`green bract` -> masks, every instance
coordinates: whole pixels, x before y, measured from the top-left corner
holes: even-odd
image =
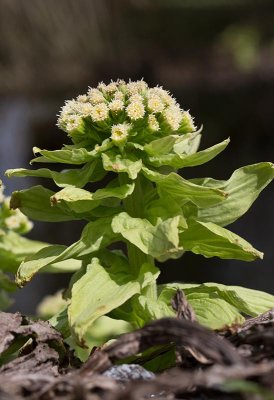
[[[245,213],[260,193],[274,177],[274,166],[267,162],[243,167],[234,172],[227,181],[218,181],[210,178],[185,180],[183,172],[179,176],[177,169],[205,164],[223,151],[229,143],[228,139],[205,150],[198,151],[201,135],[188,111],[184,111],[170,94],[160,87],[151,88],[143,81],[125,83],[119,80],[106,85],[101,82],[96,89],[90,88],[87,93],[67,102],[60,112],[57,125],[68,134],[72,143],[54,151],[34,149],[35,158],[31,162],[63,164],[66,169],[61,172],[45,168],[33,170],[22,169],[8,170],[7,176],[32,176],[53,179],[58,189],[54,192],[40,185],[13,193],[11,200],[12,209],[18,208],[27,216],[42,221],[58,222],[72,220],[86,220],[86,225],[79,240],[69,247],[56,245],[45,247],[21,263],[17,273],[17,283],[22,286],[38,271],[74,271],[69,288],[65,292],[66,302],[61,311],[50,320],[68,336],[80,343],[88,342],[92,331],[99,319],[107,317],[126,321],[133,326],[141,326],[152,319],[174,314],[170,301],[177,288],[183,288],[201,323],[214,328],[244,320],[242,314],[255,315],[274,306],[274,296],[239,288],[214,284],[194,285],[167,285],[157,288],[156,280],[160,272],[155,265],[155,260],[162,262],[170,258],[178,258],[188,251],[208,257],[232,258],[247,261],[262,258],[263,254],[242,238],[225,228]],[[107,175],[108,183],[104,188],[91,190],[92,184],[103,179]]]

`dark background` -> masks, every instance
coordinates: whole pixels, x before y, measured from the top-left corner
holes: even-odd
[[[64,101],[86,91],[88,86],[96,86],[99,81],[121,78],[135,80],[143,77],[151,86],[159,84],[173,93],[183,108],[190,110],[198,126],[204,125],[201,149],[231,137],[231,144],[223,154],[206,165],[183,171],[185,177],[211,176],[218,179],[227,179],[236,167],[263,161],[273,161],[274,135],[274,2],[265,0],[80,0],[0,0],[0,170],[1,179],[6,168],[27,167],[33,145],[54,150],[67,140],[65,134],[56,128],[56,115]],[[244,237],[265,254],[264,260],[248,263],[231,260],[208,259],[190,254],[162,266],[161,281],[213,281],[241,285],[273,292],[274,262],[273,244],[274,234],[274,184],[266,189],[246,216],[232,225],[230,229]],[[37,301],[46,293],[53,293],[59,285],[64,285],[67,277],[45,276],[37,278],[19,293],[14,308],[26,312],[34,312]],[[82,224],[64,224],[36,223],[30,237],[55,243],[69,244],[78,239]],[[38,182],[28,179],[13,179],[9,181],[3,178],[8,193]]]

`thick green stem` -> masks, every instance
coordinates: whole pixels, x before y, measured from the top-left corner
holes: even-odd
[[[144,218],[144,194],[142,189],[140,176],[135,181],[135,188],[132,194],[123,200],[124,209],[131,217],[140,218]],[[154,261],[153,257],[148,255],[144,253],[131,243],[127,242],[127,250],[129,263],[134,275],[138,276],[142,264],[148,263],[154,267]],[[157,287],[155,282],[146,287],[141,293],[152,299],[157,300]],[[130,182],[126,174],[120,173],[119,176],[119,180],[121,185]]]

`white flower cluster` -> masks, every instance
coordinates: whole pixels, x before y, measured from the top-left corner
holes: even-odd
[[[0,189],[0,230],[2,234],[7,230],[11,230],[20,233],[25,233],[29,232],[32,228],[33,224],[19,209],[11,210],[9,206],[10,198],[5,196],[3,192],[4,190],[4,185]]]
[[[186,133],[187,131],[192,132],[196,130],[193,120],[188,111],[182,110],[174,97],[161,87],[149,88],[146,82],[142,80],[134,82],[130,81],[127,83],[122,80],[117,80],[116,82],[112,82],[107,85],[102,82],[95,88],[89,88],[87,94],[80,95],[75,99],[66,102],[59,115],[57,125],[72,137],[75,132],[85,134],[86,130],[90,129],[103,131],[109,134],[114,143],[118,145],[125,142],[131,131],[135,131],[139,129],[146,129],[153,133],[160,131],[169,134],[180,130],[183,125],[184,129],[180,131]]]

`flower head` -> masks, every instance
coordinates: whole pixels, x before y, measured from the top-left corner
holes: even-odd
[[[171,130],[176,131],[179,129],[183,116],[182,117],[182,112],[179,106],[180,105],[172,105],[170,106],[164,110],[164,116],[167,123],[170,126]]]
[[[93,104],[94,105],[105,101],[104,95],[103,94],[100,90],[91,88],[88,91],[88,96],[90,100],[91,104]]]
[[[155,95],[151,95],[148,99],[148,109],[153,113],[159,113],[163,111],[165,107],[165,106],[160,96],[153,94]]]
[[[100,104],[96,104],[94,107],[93,106],[90,114],[92,119],[94,122],[98,122],[103,121],[107,119],[109,110],[107,105],[104,103],[98,103]]]
[[[111,131],[111,138],[112,140],[116,145],[120,145],[125,143],[128,137],[128,133],[131,127],[131,125],[126,123],[122,123],[122,124],[113,125]]]
[[[67,101],[61,110],[57,123],[59,127],[68,133],[74,143],[86,143],[92,146],[101,145],[104,140],[109,139],[115,143],[123,142],[128,135],[132,137],[131,141],[137,144],[142,145],[153,139],[153,134],[149,138],[145,136],[145,132],[159,132],[160,137],[168,135],[172,132],[179,134],[196,131],[196,129],[191,116],[188,111],[182,110],[176,100],[170,93],[159,86],[150,88],[143,80],[126,82],[120,79],[106,84],[102,82],[95,88],[89,88],[86,94],[79,95],[77,98]]]
[[[73,114],[75,115],[70,115],[66,120],[66,130],[69,134],[70,133],[77,130],[79,131],[81,127],[82,123],[82,119],[79,115]]]
[[[109,109],[114,112],[122,111],[123,110],[125,106],[123,101],[118,99],[116,99],[112,100],[109,104]]]
[[[157,120],[155,116],[156,115],[151,114],[150,116],[149,114],[148,121],[148,125],[150,130],[154,132],[154,131],[158,131],[160,128],[159,122]]]
[[[196,131],[197,127],[195,126],[193,117],[190,115],[189,111],[184,111],[182,117],[181,125],[180,128],[180,132],[186,133],[190,133]]]
[[[132,120],[136,120],[142,118],[145,114],[145,108],[142,102],[140,101],[133,101],[128,105],[126,109],[128,117]]]

